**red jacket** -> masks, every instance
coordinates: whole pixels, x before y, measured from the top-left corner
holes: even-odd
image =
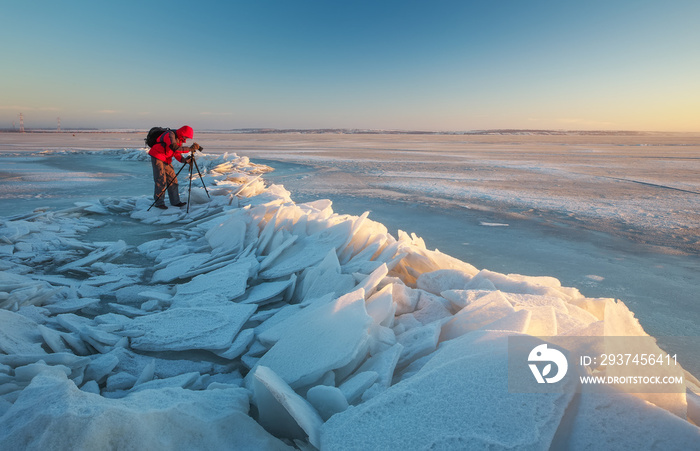
[[[165,131],[158,139],[157,143],[151,147],[148,154],[168,164],[171,164],[173,156],[178,162],[184,162],[181,154],[190,152],[190,148],[182,146],[183,142],[177,137],[174,131]]]

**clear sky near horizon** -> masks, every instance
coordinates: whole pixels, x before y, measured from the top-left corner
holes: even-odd
[[[2,45],[0,128],[19,127],[19,113],[23,113],[25,128],[56,127],[58,116],[64,129],[90,127],[114,129],[189,124],[197,129],[278,128],[357,128],[423,130],[472,130],[501,128],[688,131],[700,133],[700,2],[694,0],[650,1],[646,0],[532,1],[283,1],[62,1],[5,2],[0,8]]]

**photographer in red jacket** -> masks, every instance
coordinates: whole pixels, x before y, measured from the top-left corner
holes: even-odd
[[[167,209],[164,199],[164,192],[167,186],[167,191],[170,202],[173,206],[180,207],[185,206],[187,202],[181,202],[179,195],[179,187],[175,172],[171,164],[173,156],[178,161],[189,165],[191,157],[187,157],[183,158],[182,154],[188,153],[198,150],[200,146],[195,142],[189,147],[184,147],[186,140],[193,138],[193,129],[189,126],[184,126],[175,131],[168,130],[159,137],[156,144],[151,147],[149,154],[151,157],[155,187],[154,192],[155,206],[160,209]]]

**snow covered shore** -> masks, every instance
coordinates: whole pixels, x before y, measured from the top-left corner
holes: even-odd
[[[282,186],[264,184],[265,167],[253,164],[246,158],[228,154],[199,156],[211,200],[195,179],[190,212],[178,209],[146,211],[151,202],[147,197],[108,198],[61,211],[28,214],[1,222],[0,323],[0,448],[66,449],[70,448],[267,449],[313,446],[322,449],[396,448],[420,449],[517,448],[648,448],[650,443],[669,449],[690,449],[700,443],[700,383],[680,367],[672,374],[684,377],[684,392],[628,394],[613,386],[605,393],[579,393],[570,388],[556,393],[517,393],[508,390],[508,336],[645,336],[645,332],[623,302],[607,298],[592,299],[550,277],[532,277],[481,270],[426,246],[419,237],[400,231],[396,237],[367,216],[337,215],[328,200],[297,204]],[[114,215],[167,231],[167,236],[128,246],[122,229],[111,241],[89,241],[86,234]],[[144,150],[128,149],[111,153],[123,159],[147,159]],[[595,374],[604,375],[609,369],[598,367]]]

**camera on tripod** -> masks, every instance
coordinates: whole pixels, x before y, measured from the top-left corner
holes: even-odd
[[[204,148],[202,146],[196,145],[198,146],[197,149],[190,148],[190,155],[194,155],[196,151],[202,152]]]
[[[190,163],[195,162],[194,157],[196,151],[202,152],[203,151],[203,147],[198,145],[198,148],[196,149],[190,148],[189,157],[187,157],[191,159],[187,162]]]

